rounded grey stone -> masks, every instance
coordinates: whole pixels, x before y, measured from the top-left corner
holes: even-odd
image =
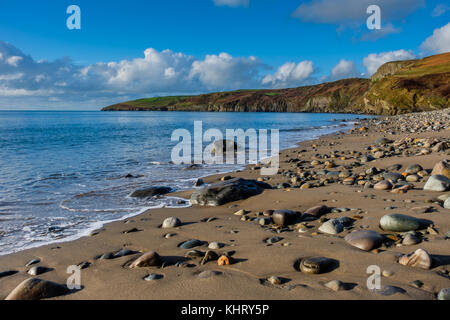
[[[342,223],[337,219],[331,219],[322,224],[319,228],[319,231],[329,234],[337,234],[341,233],[344,229],[344,227]]]
[[[445,289],[441,289],[438,295],[438,300],[450,300],[450,288],[443,288]]]
[[[170,228],[174,228],[180,226],[181,224],[181,222],[179,218],[175,217],[170,217],[166,219],[165,219],[162,225],[162,228],[166,229]]]
[[[405,232],[409,231],[418,230],[421,226],[419,219],[409,216],[401,214],[390,214],[383,216],[380,220],[380,226],[383,230],[387,231],[398,232]]]
[[[442,192],[447,191],[450,187],[450,179],[442,175],[433,175],[431,176],[430,176],[424,187],[424,190],[429,191],[435,191]]]

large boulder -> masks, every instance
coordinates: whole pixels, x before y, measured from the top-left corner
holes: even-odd
[[[31,278],[24,281],[17,286],[6,298],[6,300],[38,300],[50,298],[59,296],[67,294],[69,290],[67,286],[58,284],[53,282],[40,279],[36,278]]]
[[[195,204],[205,206],[219,206],[231,202],[246,199],[252,196],[258,195],[264,191],[264,189],[271,189],[271,186],[265,183],[254,180],[248,180],[240,178],[235,178],[233,179],[217,183],[211,185],[196,191],[193,193],[190,200],[191,204]]]
[[[173,191],[172,188],[168,187],[154,186],[156,187],[152,187],[144,189],[137,190],[133,192],[130,196],[130,197],[139,198],[147,198],[155,196],[162,195],[169,193]]]

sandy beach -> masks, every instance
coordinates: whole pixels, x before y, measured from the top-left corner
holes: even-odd
[[[72,242],[53,244],[0,257],[0,272],[18,271],[0,278],[0,299],[4,299],[23,281],[32,277],[26,272],[36,266],[50,268],[36,278],[66,284],[68,266],[85,262],[81,275],[82,288],[50,299],[132,299],[183,300],[188,299],[211,300],[255,300],[344,299],[405,300],[414,299],[435,300],[442,289],[450,288],[450,209],[444,207],[446,196],[450,196],[449,186],[443,178],[435,183],[444,185],[444,190],[434,191],[424,187],[431,176],[440,175],[449,178],[450,142],[450,109],[440,111],[406,115],[361,121],[350,131],[324,136],[317,140],[302,142],[295,148],[282,151],[280,155],[280,169],[277,175],[265,178],[253,164],[244,170],[203,178],[208,185],[221,182],[222,177],[264,181],[272,187],[255,196],[214,207],[194,205],[188,208],[151,210],[127,220],[109,224],[91,235]],[[391,231],[380,228],[380,218],[393,214],[408,215],[413,223],[427,221],[406,231]],[[130,264],[145,253],[156,251],[162,259],[156,266],[130,268]],[[317,274],[310,274],[298,266],[310,257],[324,257],[326,262]],[[382,273],[380,290],[370,290],[367,286],[369,266],[378,266]],[[381,237],[356,240],[358,246],[368,246],[366,251],[354,246],[346,235],[370,229]],[[162,223],[169,217],[177,217],[182,224],[173,228],[161,228]],[[187,249],[179,248],[180,244],[191,239],[203,241],[200,245]],[[190,199],[193,191],[174,193],[178,197]],[[122,257],[112,256],[122,249],[132,250]],[[200,263],[208,250],[214,252],[206,263]],[[231,265],[219,265],[217,261],[222,255]],[[292,220],[285,223],[275,223],[280,217]],[[319,214],[317,209],[305,213],[316,206],[324,206]],[[25,265],[34,258],[40,261],[30,266]],[[441,171],[431,172],[441,161]],[[146,282],[145,277],[153,274],[152,280]],[[337,234],[323,232],[332,228]],[[108,257],[98,258],[106,253],[114,253]],[[416,252],[416,256],[404,256]]]

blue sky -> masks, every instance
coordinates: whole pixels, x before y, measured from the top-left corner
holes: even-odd
[[[125,2],[116,0],[28,1],[0,1],[0,109],[95,109],[111,103],[142,97],[175,94],[186,94],[245,88],[269,88],[292,87],[357,76],[368,77],[381,64],[390,60],[410,59],[432,54],[450,51],[450,8],[446,0],[309,0],[305,1],[283,0],[173,0],[157,1],[129,0]],[[381,7],[382,30],[367,30],[365,9],[371,3]],[[66,26],[67,6],[77,4],[81,10],[81,30],[69,30]]]

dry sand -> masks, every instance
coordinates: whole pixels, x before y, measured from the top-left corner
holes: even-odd
[[[128,220],[108,224],[96,235],[69,242],[50,245],[0,257],[0,271],[17,270],[17,274],[0,279],[0,298],[5,298],[19,283],[28,278],[26,262],[39,257],[40,264],[54,269],[38,277],[62,284],[66,283],[68,266],[87,261],[92,264],[82,271],[82,289],[56,299],[224,299],[418,299],[434,299],[439,291],[450,286],[450,241],[444,236],[450,229],[450,210],[433,200],[446,192],[422,191],[423,182],[414,183],[415,189],[403,194],[396,194],[389,191],[379,191],[361,186],[336,183],[309,189],[271,189],[251,198],[217,207],[192,207],[180,209],[162,209],[152,210]],[[399,213],[432,220],[438,235],[425,234],[423,243],[411,246],[389,246],[376,252],[365,252],[347,244],[343,237],[352,230],[347,230],[337,235],[318,234],[319,220],[308,222],[309,230],[305,233],[288,231],[277,234],[264,228],[254,221],[241,221],[241,217],[232,214],[240,209],[251,211],[249,217],[255,217],[256,213],[269,209],[288,209],[302,212],[321,203],[330,207],[355,209],[347,212],[326,214],[327,218],[359,215],[363,219],[355,221],[353,230],[365,227],[385,235],[394,234],[380,230],[379,221],[384,214]],[[331,154],[332,150],[370,152],[365,149],[383,135],[394,140],[404,137],[450,139],[448,112],[440,129],[419,133],[404,133],[395,125],[377,126],[372,123],[358,125],[368,126],[368,130],[324,136],[317,140],[299,143],[299,147],[281,152],[281,170],[296,169],[296,164],[286,160],[298,158],[299,150],[307,150],[301,153],[301,159],[311,161],[314,154]],[[128,269],[127,264],[141,255],[138,254],[110,260],[96,260],[95,256],[125,248],[143,252],[155,250],[168,262],[182,261],[187,251],[176,246],[189,238],[208,242],[217,241],[227,245],[215,252],[234,251],[235,264],[219,267],[214,260],[202,266],[198,260],[186,261],[196,266],[180,267],[170,264],[162,268],[144,268]],[[430,170],[436,163],[449,157],[448,150],[418,156],[395,156],[375,160],[354,170],[359,173],[370,167],[386,168],[393,164],[403,164],[403,170],[410,164],[417,163]],[[322,256],[339,260],[339,267],[325,274],[309,275],[293,269],[296,259],[309,256]],[[441,265],[428,270],[400,265],[397,261],[399,255],[412,252],[421,247],[432,254],[441,256]],[[367,287],[367,268],[371,264],[394,273],[389,277],[381,277],[382,285],[402,288],[405,292],[387,296],[372,292]],[[164,218],[178,216],[184,225],[170,230],[160,228]],[[332,280],[340,280],[348,284],[348,290],[334,292],[323,285]],[[250,179],[260,178],[259,170],[246,170],[228,175]],[[337,167],[329,170],[339,170],[355,161],[357,157],[348,154],[348,160],[334,159]],[[269,285],[263,280],[271,276],[277,276],[287,279],[283,285]],[[196,276],[204,270],[216,270],[222,274],[203,279]],[[434,207],[436,211],[428,213],[415,213],[412,208],[422,206]],[[267,181],[274,186],[289,179],[280,174]],[[282,241],[268,246],[263,240],[274,236],[283,237]],[[163,275],[162,279],[148,282],[142,279],[152,273]],[[204,178],[207,183],[218,181],[223,175]],[[415,280],[423,281],[423,288],[417,288],[410,284]],[[136,227],[138,232],[126,234],[122,232]],[[216,217],[212,222],[201,222],[205,218]],[[191,192],[176,194],[188,198]],[[324,165],[316,165],[314,170],[324,169]],[[174,237],[164,238],[166,233],[174,233]],[[395,210],[384,210],[389,206],[396,206]],[[195,249],[207,251],[207,246]],[[392,136],[388,131],[396,131]]]

